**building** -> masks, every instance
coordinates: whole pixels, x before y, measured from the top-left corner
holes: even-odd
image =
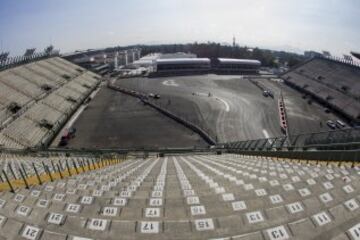
[[[351,52],[352,56],[353,56],[358,59],[360,60],[360,53],[358,52],[351,51],[353,52]]]
[[[245,59],[239,59],[223,58],[219,58],[213,61],[213,68],[216,73],[225,74],[256,74],[258,73],[261,66],[261,62],[257,60]]]
[[[206,58],[173,58],[171,59],[156,59],[155,62],[155,68],[156,70],[155,75],[171,75],[176,74],[176,75],[199,74],[205,74],[210,72],[211,68],[210,59]]]

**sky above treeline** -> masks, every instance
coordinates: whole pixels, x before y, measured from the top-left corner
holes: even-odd
[[[328,51],[339,56],[350,51],[360,51],[360,0],[213,0],[102,0],[0,0],[0,51],[10,51],[12,56],[23,54],[26,48],[37,48],[39,52],[51,43],[63,53],[80,49],[99,48],[122,45],[176,43],[207,42],[232,43],[232,37],[236,36],[236,42],[241,46],[258,47],[271,49],[292,51],[300,53],[305,50]]]

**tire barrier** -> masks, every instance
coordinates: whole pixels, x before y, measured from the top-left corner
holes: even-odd
[[[288,128],[286,112],[285,105],[284,101],[282,95],[280,99],[278,99],[278,103],[279,117],[280,125],[281,129],[284,134],[288,135]]]

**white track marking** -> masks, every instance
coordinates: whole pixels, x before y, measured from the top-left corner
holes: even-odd
[[[263,129],[262,131],[266,139],[268,139],[270,140],[267,141],[271,144],[273,144],[273,140],[271,140],[268,138],[270,138],[269,134],[268,134],[267,130]]]
[[[225,106],[225,111],[228,112],[230,111],[230,107],[228,103],[223,99],[222,98],[216,97],[216,99],[222,102]]]
[[[174,81],[176,80],[166,80],[162,82],[162,84],[168,86],[173,86],[175,87],[180,86]]]
[[[265,137],[265,138],[269,138],[269,134],[268,134],[267,130],[263,129],[262,131]]]
[[[75,122],[79,117],[86,107],[86,105],[82,105],[78,110],[72,117],[66,125],[68,129],[69,128],[72,127]]]
[[[208,93],[196,92],[195,91],[195,95],[199,96],[208,97]]]
[[[223,99],[219,97],[214,96],[212,96],[216,98],[215,99],[222,102],[225,106],[225,111],[228,112],[230,111],[230,105]],[[208,97],[209,95],[208,93],[196,92],[195,95],[200,96]]]
[[[250,102],[244,97],[242,97],[238,96],[239,99],[243,102],[248,105],[250,105]]]
[[[72,127],[73,125],[88,105],[89,104],[84,104],[86,105],[81,105],[71,118],[67,123],[66,126],[68,128]],[[91,99],[95,99],[94,98],[100,90],[102,88],[99,88],[97,89],[90,95]]]

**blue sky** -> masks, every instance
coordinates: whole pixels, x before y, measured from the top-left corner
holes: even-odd
[[[300,51],[310,49],[321,51],[328,50],[335,54],[347,53],[351,50],[360,51],[360,0],[354,0],[177,0],[4,0],[0,0],[0,50],[8,50],[13,55],[22,54],[26,48],[35,47],[41,50],[51,43],[62,52],[69,52],[77,49],[98,48],[109,46],[134,44],[199,42],[213,41],[220,42],[231,42],[234,34],[239,45],[256,46],[277,49]]]

